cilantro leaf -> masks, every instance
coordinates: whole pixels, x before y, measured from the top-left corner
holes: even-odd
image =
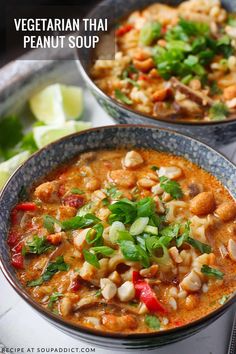
[[[145,323],[149,328],[157,330],[160,329],[160,322],[159,318],[153,315],[146,315],[145,318]]]
[[[43,218],[43,225],[47,230],[49,233],[53,233],[54,232],[54,228],[55,224],[57,224],[61,226],[61,225],[60,221],[53,217],[49,215],[44,215]]]
[[[131,100],[120,90],[119,89],[115,89],[115,95],[116,99],[117,99],[123,103],[128,105],[132,105],[133,104],[132,100]]]
[[[45,281],[47,281],[51,279],[57,272],[62,271],[67,271],[69,268],[69,266],[66,262],[65,264],[64,257],[62,256],[58,256],[55,260],[54,262],[50,262],[47,267],[45,271],[42,276],[37,279],[31,281],[27,283],[28,288],[29,287],[33,287],[41,285]]]
[[[229,109],[228,108],[224,103],[220,102],[217,102],[213,104],[209,111],[209,115],[212,120],[222,120],[226,119],[229,113]]]
[[[45,237],[42,237],[34,236],[32,241],[27,242],[26,244],[25,253],[27,254],[29,253],[34,254],[38,254],[38,255],[46,252],[49,250],[55,249],[54,248],[49,242],[48,243]]]
[[[137,216],[140,217],[149,217],[153,215],[155,211],[155,203],[152,197],[147,197],[140,200],[136,203],[137,207]]]
[[[211,253],[212,250],[210,245],[206,244],[203,243],[197,240],[190,237],[187,237],[186,242],[190,244],[192,246],[197,249],[202,253],[207,253],[207,254]]]
[[[54,292],[54,294],[53,292],[51,296],[50,294],[48,305],[48,308],[52,310],[54,303],[59,300],[59,298],[64,296],[63,294],[58,292]]]
[[[180,186],[178,182],[171,180],[168,178],[164,176],[163,176],[161,177],[160,178],[160,186],[165,192],[170,194],[174,199],[178,199],[182,197],[183,195],[183,193]]]
[[[109,217],[109,223],[111,223],[115,221],[120,221],[126,224],[132,223],[135,219],[137,215],[137,211],[136,204],[127,199],[123,199],[111,205],[107,208],[112,212]]]
[[[118,199],[122,196],[122,192],[118,190],[116,186],[112,184],[107,188],[106,187],[105,192],[107,196],[114,200]]]
[[[78,188],[72,188],[71,191],[72,194],[79,194],[80,195],[86,193],[84,191]]]
[[[185,241],[189,238],[190,232],[190,222],[188,222],[190,221],[186,222],[183,233],[182,234],[180,237],[178,237],[176,241],[177,247],[181,247],[184,242],[187,242]]]
[[[207,265],[203,265],[201,269],[201,272],[206,275],[212,277],[214,277],[218,279],[223,279],[224,273],[217,269],[210,267]]]
[[[73,230],[81,228],[85,228],[89,226],[93,225],[100,221],[101,220],[94,215],[92,214],[87,214],[83,216],[76,216],[70,219],[62,221],[61,224],[62,228],[64,231]]]

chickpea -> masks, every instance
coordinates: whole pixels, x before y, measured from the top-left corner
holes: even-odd
[[[194,214],[200,216],[201,216],[212,213],[215,209],[216,205],[214,196],[212,192],[202,192],[194,197],[191,201],[190,204],[190,211]]]
[[[199,303],[199,299],[198,295],[194,294],[191,294],[187,296],[185,300],[185,308],[188,310],[192,310],[197,307],[198,303]]]
[[[181,288],[182,288],[187,291],[192,292],[194,292],[200,290],[201,286],[201,280],[197,273],[193,270],[182,280],[182,281],[180,284]]]
[[[147,189],[151,189],[156,183],[156,182],[148,178],[144,178],[146,177],[139,179],[137,184],[142,188]]]
[[[85,187],[88,191],[94,191],[100,188],[100,182],[97,178],[93,177],[89,177],[91,178],[86,178],[86,182]]]
[[[236,204],[233,202],[224,202],[215,210],[215,214],[224,222],[230,221],[236,217]]]
[[[143,164],[144,161],[142,157],[138,152],[134,151],[129,151],[125,156],[123,162],[124,167],[127,168],[134,168],[138,167]]]
[[[236,84],[232,85],[224,89],[224,96],[225,100],[230,100],[236,97]]]
[[[108,330],[112,330],[112,331],[116,330],[117,331],[121,331],[129,329],[136,329],[138,325],[137,321],[134,316],[130,315],[117,316],[112,314],[106,314],[102,316],[102,323]]]
[[[136,182],[136,178],[133,172],[129,171],[127,171],[120,169],[122,170],[114,170],[110,172],[108,178],[118,185],[125,188],[129,188],[134,187],[134,186]]]
[[[46,182],[42,184],[37,187],[34,193],[36,197],[40,199],[43,202],[47,203],[51,203],[58,202],[59,198],[58,196],[58,192],[60,184],[58,181],[53,181],[49,182]]]

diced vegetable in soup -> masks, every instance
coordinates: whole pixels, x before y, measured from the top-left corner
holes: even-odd
[[[91,77],[100,89],[119,102],[133,109],[160,119],[166,119],[204,121],[222,120],[236,116],[236,15],[227,13],[221,5],[220,0],[191,0],[182,2],[177,8],[158,3],[130,14],[127,18],[120,21],[116,34],[117,53],[114,60],[97,60],[91,69]]]
[[[151,150],[130,150],[120,149],[84,153],[68,165],[61,168],[48,177],[44,182],[31,190],[28,200],[17,204],[12,211],[8,243],[11,250],[12,264],[16,270],[20,281],[33,299],[54,313],[74,323],[102,330],[123,333],[143,333],[157,331],[187,324],[204,316],[219,307],[231,297],[236,289],[236,205],[229,193],[214,177],[192,163],[183,158]]]

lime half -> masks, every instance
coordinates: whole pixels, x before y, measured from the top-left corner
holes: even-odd
[[[30,152],[29,151],[25,151],[16,155],[10,159],[1,163],[0,166],[0,189],[2,188],[8,179],[15,170],[30,156]]]
[[[69,121],[60,126],[56,125],[57,126],[41,126],[33,128],[33,131],[34,139],[38,148],[41,148],[48,144],[65,136],[83,130],[87,129],[91,127],[91,123],[85,122]]]
[[[66,120],[79,118],[83,111],[84,106],[83,101],[83,93],[80,87],[73,86],[69,86],[58,84],[54,84],[49,86],[48,86],[33,96],[31,98],[29,101],[30,107],[33,113],[38,120],[48,125],[59,125],[64,124]]]

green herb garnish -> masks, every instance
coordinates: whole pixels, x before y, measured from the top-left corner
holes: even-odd
[[[158,22],[148,22],[150,23],[146,23],[142,28],[140,34],[140,41],[143,45],[148,46],[149,46],[156,40],[161,37],[161,31],[162,27],[160,23]]]
[[[116,186],[112,184],[111,185],[104,190],[104,191],[108,197],[114,200],[118,199],[122,196],[122,192],[118,190]]]
[[[51,293],[53,294],[49,297],[48,308],[52,310],[54,303],[59,300],[59,298],[64,296],[63,294],[58,292],[53,292],[55,293]]]
[[[211,246],[207,244],[201,242],[197,240],[190,237],[187,237],[186,242],[190,244],[192,246],[197,249],[202,253],[206,253],[208,254],[212,252]]]
[[[226,119],[229,113],[229,109],[228,108],[225,104],[221,102],[218,102],[213,104],[209,111],[209,115],[212,120],[222,120]]]
[[[133,104],[132,100],[131,100],[120,90],[119,89],[115,89],[115,95],[116,99],[117,99],[123,103],[128,105],[132,105]]]
[[[153,315],[146,315],[145,318],[145,324],[150,328],[156,330],[160,329],[160,322],[159,318]]]
[[[230,295],[223,295],[221,299],[219,300],[219,304],[223,305],[228,299],[229,299]]]
[[[33,254],[37,254],[39,255],[55,248],[48,242],[47,241],[45,237],[42,237],[34,236],[32,241],[27,242],[25,248],[25,254],[29,253]]]
[[[100,264],[97,257],[94,253],[90,252],[89,251],[84,249],[83,252],[84,257],[85,261],[86,261],[93,266],[98,269],[100,268]]]
[[[96,246],[98,247],[93,247],[90,249],[96,253],[99,253],[105,256],[110,256],[114,253],[114,249],[110,248],[112,247],[104,246]]]
[[[203,265],[201,269],[201,272],[206,275],[212,277],[214,277],[218,279],[223,279],[224,273],[217,269],[210,267],[207,265]]]
[[[165,192],[170,194],[174,199],[178,199],[182,197],[183,196],[183,192],[182,191],[179,183],[175,181],[171,180],[168,178],[164,176],[160,177],[160,186]]]
[[[60,221],[53,217],[49,215],[44,215],[43,218],[43,225],[47,230],[49,233],[53,233],[54,231],[55,224],[58,224],[60,227],[61,225]]]
[[[71,230],[79,229],[88,227],[89,226],[93,225],[100,221],[101,220],[94,215],[92,214],[87,214],[83,216],[76,216],[70,219],[61,222],[62,229],[66,231]]]
[[[103,241],[103,240],[102,236],[104,228],[102,224],[100,223],[98,223],[90,229],[87,233],[86,238],[86,242],[89,244],[93,244],[97,246],[101,245]]]
[[[72,188],[71,191],[72,194],[79,194],[80,195],[86,193],[84,191],[78,188]]]
[[[47,281],[51,279],[57,272],[62,271],[67,271],[69,268],[69,266],[66,262],[65,264],[64,257],[62,256],[58,256],[55,261],[56,262],[50,262],[47,267],[45,271],[42,276],[35,280],[31,281],[27,283],[27,286],[32,287],[40,285],[45,281]]]

